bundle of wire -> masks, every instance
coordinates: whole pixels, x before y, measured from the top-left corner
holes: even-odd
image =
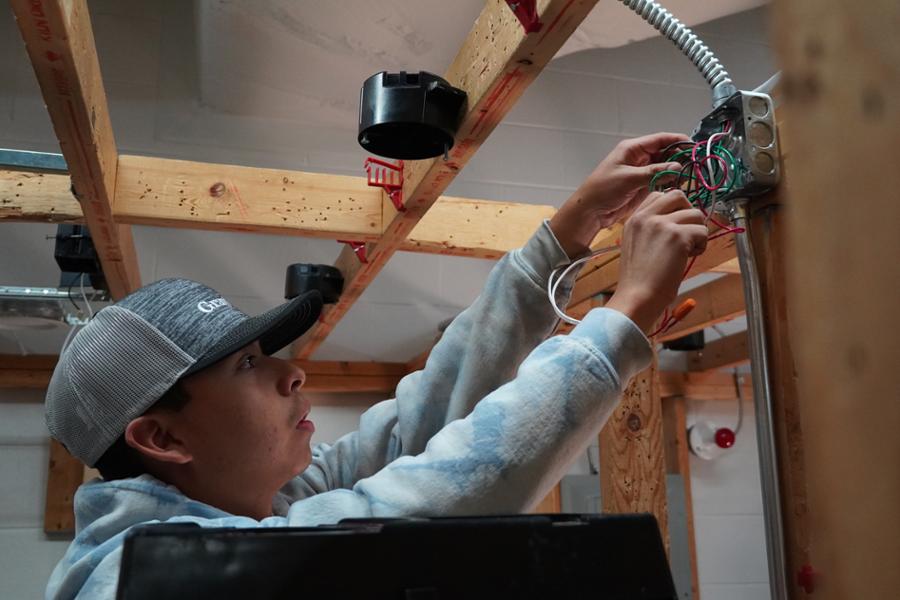
[[[720,221],[713,216],[717,209],[717,196],[725,196],[732,191],[739,178],[742,167],[725,145],[731,136],[731,123],[726,121],[722,126],[722,130],[711,135],[705,140],[676,142],[666,147],[661,154],[666,157],[664,162],[677,162],[683,166],[678,170],[663,170],[654,175],[649,184],[650,191],[683,190],[692,205],[703,212],[707,226],[711,224],[718,229],[708,237],[709,241],[727,235],[743,232],[743,228],[733,227]],[[560,283],[573,269],[599,255],[618,250],[618,245],[597,249],[589,255],[565,267],[554,270],[548,280],[548,297],[555,312],[562,321],[575,325],[581,321],[571,317],[559,308],[556,301],[557,289]],[[647,337],[653,337],[669,330],[696,307],[694,299],[688,298],[673,309],[666,309],[656,330]],[[686,277],[696,261],[696,256],[689,261],[682,277]]]

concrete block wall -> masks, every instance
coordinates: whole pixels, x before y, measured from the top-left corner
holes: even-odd
[[[552,62],[448,190],[449,195],[559,205],[620,139],[658,130],[689,131],[710,105],[704,81],[666,40],[652,39],[622,48],[584,52]],[[364,155],[355,142],[355,114],[348,114],[346,126],[322,126],[303,116],[236,115],[217,112],[199,100],[192,3],[175,1],[90,1],[117,143],[121,152],[208,161],[358,175]],[[428,346],[437,323],[464,308],[477,294],[492,264],[488,261],[407,254],[395,257],[315,358],[354,360],[407,360]],[[331,262],[340,250],[336,243],[317,240],[138,227],[134,229],[144,281],[175,274],[205,280],[250,313],[278,304],[283,263],[292,262]],[[762,599],[767,596],[752,425],[748,422],[744,440],[728,458],[712,465],[692,464],[700,573],[704,598]],[[21,598],[38,596],[51,567],[63,551],[64,542],[44,540],[41,528],[47,446],[39,403],[8,402],[23,393],[1,392],[0,403],[0,513],[0,598]],[[0,12],[0,146],[58,152],[52,129],[8,9]],[[773,72],[763,9],[712,22],[695,28],[722,57],[740,87],[753,88]],[[51,242],[44,239],[56,229],[42,225],[5,225],[0,247],[1,256],[29,257],[29,261],[2,261],[3,284],[56,285]],[[26,336],[0,331],[0,353],[56,352],[65,330]],[[354,428],[359,409],[317,409],[318,440],[330,440]],[[691,404],[691,418],[726,418],[728,407],[715,403]]]

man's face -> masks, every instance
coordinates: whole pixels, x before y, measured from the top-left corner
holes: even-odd
[[[258,343],[253,343],[210,367],[183,379],[182,388],[191,397],[178,416],[178,429],[192,457],[191,466],[202,477],[212,477],[221,485],[250,486],[261,491],[274,492],[290,479],[305,470],[311,460],[310,440],[315,426],[307,419],[311,404],[299,393],[306,377],[301,369],[290,362],[264,355]]]

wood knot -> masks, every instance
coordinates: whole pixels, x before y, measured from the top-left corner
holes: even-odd
[[[209,192],[210,196],[215,197],[220,197],[224,194],[226,190],[226,186],[222,182],[218,182],[209,187]]]
[[[630,431],[635,432],[640,431],[642,424],[640,416],[635,413],[631,413],[627,418],[626,425]]]

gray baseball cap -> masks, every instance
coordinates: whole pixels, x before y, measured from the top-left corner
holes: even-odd
[[[164,279],[143,287],[118,302],[99,311],[62,352],[50,382],[46,398],[46,422],[52,436],[64,445],[73,456],[92,466],[124,432],[128,422],[145,412],[181,378],[211,365],[258,339],[264,354],[274,353],[304,333],[315,323],[322,309],[322,298],[318,291],[307,292],[276,308],[252,318],[235,308],[216,291],[200,283],[184,279]]]

